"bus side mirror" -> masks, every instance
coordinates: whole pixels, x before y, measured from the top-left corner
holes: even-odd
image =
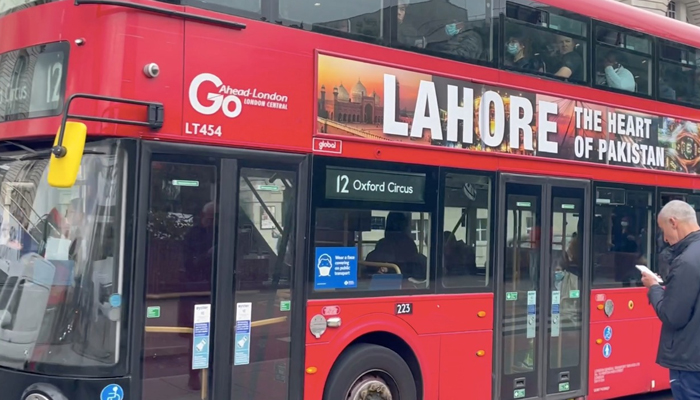
[[[47,180],[50,186],[60,188],[70,188],[75,184],[81,163],[85,145],[87,133],[87,128],[85,124],[78,122],[67,121],[65,125],[64,133],[61,141],[61,132],[59,127],[54,143],[54,148],[62,146],[64,155],[58,158],[54,152],[50,157],[48,176]]]

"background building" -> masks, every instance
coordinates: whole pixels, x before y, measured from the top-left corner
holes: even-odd
[[[700,26],[700,0],[618,0],[620,1],[634,6],[640,8],[645,9],[658,14],[666,15],[670,18],[676,19],[685,22]]]

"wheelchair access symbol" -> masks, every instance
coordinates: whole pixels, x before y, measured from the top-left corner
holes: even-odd
[[[100,396],[100,400],[124,400],[124,394],[123,390],[121,386],[116,384],[110,384],[103,389]]]

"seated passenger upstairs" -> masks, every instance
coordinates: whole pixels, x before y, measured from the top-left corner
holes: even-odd
[[[415,242],[410,233],[411,219],[411,213],[394,212],[390,212],[387,217],[385,231],[385,236],[377,242],[375,249],[366,256],[366,261],[370,262],[387,263],[396,264],[401,270],[404,279],[413,278],[421,281],[427,279],[427,258],[423,255],[419,253]],[[382,273],[391,272],[393,271],[379,271]]]
[[[544,63],[538,58],[533,57],[531,54],[531,43],[524,35],[517,33],[513,33],[510,37],[506,45],[506,50],[507,56],[505,62],[507,66],[513,67],[522,70],[534,72],[546,72]]]
[[[426,49],[467,59],[478,60],[485,54],[481,35],[473,29],[468,26],[468,11],[453,4],[446,0],[429,0],[428,2],[413,4],[408,8],[407,13],[411,15],[411,21],[418,31],[426,40]]]
[[[615,51],[611,51],[605,56],[604,65],[605,83],[611,88],[634,92],[636,91],[636,84],[634,76],[630,71],[623,67],[620,62],[623,55],[618,55]]]
[[[413,13],[409,9],[409,0],[399,0],[397,10],[397,20],[396,39],[400,44],[412,47],[425,48],[425,39],[418,31],[415,24],[416,20],[415,18],[411,18],[410,15],[416,13],[416,9],[412,9]]]
[[[559,68],[554,75],[568,80],[584,81],[584,72],[582,56],[575,51],[575,44],[572,38],[561,35],[557,35],[557,44],[559,56]]]

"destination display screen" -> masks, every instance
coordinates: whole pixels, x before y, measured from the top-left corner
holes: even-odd
[[[327,167],[325,197],[329,199],[337,199],[359,201],[386,202],[395,202],[421,204],[425,204],[425,190],[426,174],[421,174],[334,167]]]
[[[0,122],[12,121],[38,117],[57,115],[61,112],[64,102],[65,86],[69,45],[66,41],[30,47],[0,54]]]

